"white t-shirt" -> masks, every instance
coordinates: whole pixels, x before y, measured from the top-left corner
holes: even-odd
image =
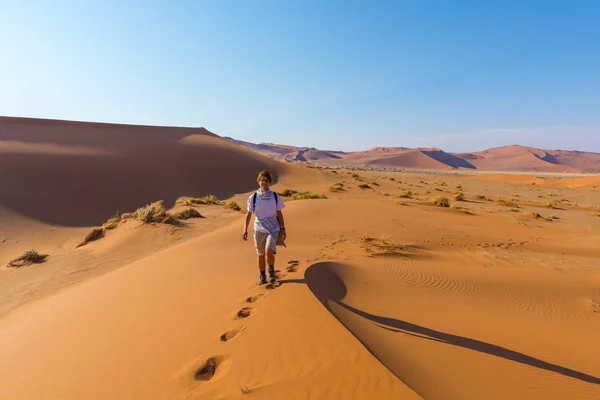
[[[256,209],[254,208],[253,201],[254,193],[249,196],[247,208],[249,212],[254,212],[255,216],[254,221],[254,230],[263,233],[276,232],[280,230],[280,226],[277,217],[277,212],[286,207],[280,195],[277,196],[277,204],[272,191],[270,198],[266,200],[261,199],[257,194],[256,199]]]

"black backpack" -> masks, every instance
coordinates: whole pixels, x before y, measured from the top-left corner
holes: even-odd
[[[253,209],[255,210],[256,205],[257,193],[256,191],[253,195],[252,199]],[[275,200],[276,206],[278,205],[278,195],[277,193],[273,191],[274,196]]]

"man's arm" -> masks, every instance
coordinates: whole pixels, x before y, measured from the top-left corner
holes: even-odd
[[[248,227],[252,216],[252,212],[247,212],[246,218],[245,220],[244,231],[242,235],[243,240],[247,240],[248,232]]]
[[[283,237],[284,241],[287,236],[284,220],[282,212],[281,211],[277,211],[277,218],[279,222],[281,231],[282,233],[282,239]]]

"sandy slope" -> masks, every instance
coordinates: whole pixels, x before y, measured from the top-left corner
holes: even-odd
[[[597,360],[600,319],[600,219],[595,205],[600,203],[600,194],[588,182],[580,188],[565,181],[542,180],[535,185],[503,175],[485,177],[408,173],[345,173],[294,167],[282,170],[276,188],[325,192],[329,200],[289,201],[285,214],[290,236],[287,249],[278,251],[279,286],[257,288],[252,243],[240,241],[243,215],[215,206],[199,208],[208,217],[179,228],[126,223],[100,240],[74,251],[71,246],[80,236],[79,228],[56,228],[57,242],[46,231],[50,226],[4,207],[3,221],[10,221],[10,239],[37,243],[26,236],[30,229],[47,245],[52,257],[43,264],[0,272],[0,399],[237,399],[246,397],[240,388],[247,388],[249,399],[510,399],[594,399],[600,397],[600,365]],[[184,134],[172,149],[202,151],[218,148],[231,165],[230,171],[256,175],[245,151],[232,155],[211,135]],[[460,183],[467,200],[458,204],[467,210],[433,207],[428,199],[441,194],[451,198]],[[250,191],[234,179],[215,183],[241,204]],[[326,190],[332,183],[343,183],[343,191],[331,193]],[[562,200],[554,209],[541,206],[550,199]],[[412,199],[394,197],[408,189],[414,194]],[[96,147],[99,143],[71,143]]]

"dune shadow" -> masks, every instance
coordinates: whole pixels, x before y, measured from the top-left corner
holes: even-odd
[[[41,144],[45,146],[82,146],[94,150],[93,154],[84,153],[63,154],[50,151],[22,151],[2,153],[0,157],[0,205],[24,216],[46,223],[65,226],[91,226],[101,224],[117,212],[131,212],[144,205],[163,199],[165,207],[171,207],[178,197],[214,194],[221,199],[256,188],[256,174],[263,169],[270,169],[277,181],[279,167],[271,159],[256,155],[201,128],[152,127],[9,118],[0,117],[0,141],[19,142],[22,148],[34,148]],[[195,140],[184,141],[188,136]]]
[[[395,371],[393,365],[388,365],[373,353],[367,340],[362,338],[350,329],[342,318],[334,312],[330,305],[333,303],[375,324],[381,328],[390,331],[463,348],[501,358],[562,375],[592,384],[600,384],[600,378],[536,358],[507,348],[482,341],[439,331],[401,320],[369,313],[350,306],[342,302],[347,294],[347,288],[337,272],[351,266],[333,262],[321,262],[310,266],[305,273],[305,280],[309,288],[320,302],[376,357],[393,373],[399,377],[399,371]]]

